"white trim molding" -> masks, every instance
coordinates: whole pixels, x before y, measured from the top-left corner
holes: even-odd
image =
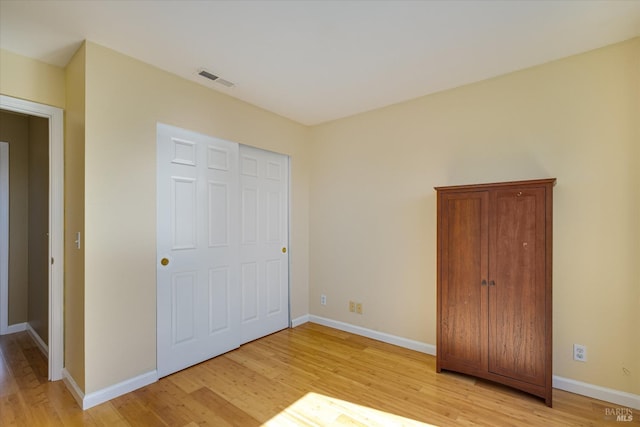
[[[581,395],[627,407],[640,410],[640,395],[620,391],[574,380],[553,375],[553,387],[562,390]]]
[[[4,332],[1,334],[11,334],[24,331],[27,330],[27,324],[28,323],[25,322],[21,323],[9,325],[8,325]]]
[[[436,347],[433,345],[393,335],[338,321],[313,315],[308,315],[307,318],[309,322],[317,323],[329,327],[374,339],[380,341],[431,355],[436,355]],[[293,323],[306,316],[295,319]]]
[[[309,315],[307,314],[291,320],[291,328],[294,328],[303,324],[309,322]]]
[[[62,379],[67,388],[74,398],[79,406],[83,409],[83,404],[84,394],[80,387],[77,384],[69,372],[64,368],[62,370]]]
[[[103,403],[158,381],[157,371],[154,370],[149,372],[121,382],[98,391],[87,394],[83,392],[67,371],[63,368],[63,381],[81,408],[85,410]]]
[[[85,410],[125,394],[136,390],[152,383],[158,381],[158,375],[156,370],[154,370],[149,372],[113,385],[101,390],[84,395],[82,407]]]
[[[26,323],[26,329],[30,334],[33,339],[36,343],[39,349],[45,356],[46,357],[48,357],[49,351],[48,346],[42,339],[29,323]]]
[[[9,143],[0,141],[0,335],[8,334],[8,326],[8,268],[9,220]]]

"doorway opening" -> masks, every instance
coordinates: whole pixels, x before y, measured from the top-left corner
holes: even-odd
[[[47,322],[37,322],[31,328],[45,330],[40,332],[47,337],[45,347],[48,354],[48,376],[51,381],[62,379],[63,361],[63,239],[64,235],[63,212],[63,110],[58,108],[6,96],[0,94],[0,110],[30,117],[46,119],[42,122],[47,135],[48,143],[44,148],[44,156],[48,155],[48,175],[44,198],[48,202],[38,208],[49,211],[44,213],[45,223],[41,230],[32,234],[36,237],[44,238],[43,249],[46,254],[46,265],[44,273],[47,283],[45,287],[48,291],[48,297],[42,302],[48,309]],[[0,223],[2,238],[0,245],[0,334],[12,333],[27,328],[26,324],[16,326],[9,323],[8,254],[8,228],[9,188],[7,171],[0,174],[3,178],[0,188],[2,207],[0,211]],[[2,166],[6,162],[8,168],[8,146],[2,146]]]

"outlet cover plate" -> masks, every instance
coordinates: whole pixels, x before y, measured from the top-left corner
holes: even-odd
[[[586,346],[578,344],[574,344],[573,347],[573,359],[576,361],[582,362],[586,362],[587,360]]]

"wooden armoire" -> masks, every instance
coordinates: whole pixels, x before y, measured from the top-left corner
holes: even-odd
[[[446,370],[468,374],[504,384],[543,398],[548,406],[552,406],[552,190],[556,179],[535,180],[501,183],[437,187],[437,373]]]

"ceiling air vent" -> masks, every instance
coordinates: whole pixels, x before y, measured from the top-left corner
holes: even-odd
[[[228,88],[232,88],[236,85],[234,83],[227,80],[223,79],[216,75],[204,69],[202,69],[198,72],[198,76],[199,75],[217,83],[218,83]]]
[[[199,75],[209,79],[213,81],[217,80],[219,77],[203,69],[204,70],[199,71]]]

